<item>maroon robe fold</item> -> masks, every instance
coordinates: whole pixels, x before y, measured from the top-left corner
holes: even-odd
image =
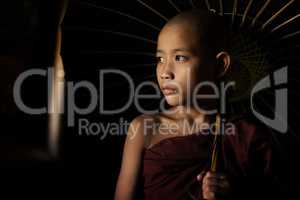
[[[144,191],[144,200],[174,200],[201,199],[201,186],[196,177],[201,171],[209,169],[210,163],[213,140],[213,135],[204,130],[200,133],[183,136],[175,136],[164,139],[160,141],[144,151],[143,175]],[[270,136],[267,131],[263,131],[259,129],[253,124],[239,118],[231,121],[236,127],[233,135],[225,135],[224,140],[222,154],[222,160],[224,160],[224,171],[230,179],[233,190],[231,199],[244,199],[250,198],[254,191],[259,192],[263,191],[263,184],[267,184],[266,180],[271,176],[271,153]]]

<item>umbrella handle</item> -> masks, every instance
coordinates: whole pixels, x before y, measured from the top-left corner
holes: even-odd
[[[219,114],[216,117],[216,129],[214,133],[214,140],[212,152],[211,162],[210,171],[215,172],[217,171],[218,162],[220,154],[219,156],[219,154],[221,147],[222,136],[221,129],[221,118]]]

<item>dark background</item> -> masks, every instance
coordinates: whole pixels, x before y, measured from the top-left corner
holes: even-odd
[[[47,115],[28,115],[20,111],[15,105],[12,94],[14,82],[19,74],[27,69],[38,68],[45,69],[52,65],[56,31],[57,25],[55,21],[60,3],[59,0],[50,1],[24,0],[24,6],[19,9],[14,2],[1,5],[0,57],[1,71],[0,75],[1,95],[1,104],[0,161],[2,167],[19,169],[24,168],[30,168],[51,171],[56,170],[69,172],[75,170],[75,176],[87,177],[91,182],[96,181],[98,189],[107,200],[112,198],[121,160],[123,144],[125,136],[110,136],[101,141],[98,136],[78,136],[77,120],[82,117],[94,122],[106,124],[113,122],[119,122],[120,118],[130,121],[139,114],[134,105],[124,112],[117,115],[103,115],[98,112],[99,105],[93,113],[83,116],[75,115],[75,127],[68,127],[66,123],[66,115],[64,115],[60,154],[59,159],[52,159],[47,150]],[[129,73],[137,84],[145,80],[155,81],[155,66],[145,65],[155,63],[155,59],[146,53],[155,53],[155,44],[103,31],[110,30],[132,34],[156,41],[158,31],[121,15],[102,9],[104,7],[126,13],[148,22],[160,28],[164,25],[165,21],[136,1],[107,0],[79,1],[69,1],[67,12],[62,25],[62,54],[66,75],[66,81],[78,82],[84,80],[91,81],[99,90],[99,69],[121,69]],[[266,32],[255,32],[256,26],[252,29],[244,28],[244,32],[254,35],[253,39],[264,38],[259,40],[268,52],[272,70],[287,65],[289,66],[289,131],[286,135],[275,134],[281,146],[278,151],[285,158],[280,160],[279,166],[281,179],[286,194],[291,194],[297,191],[299,177],[297,160],[299,151],[300,136],[297,130],[297,120],[299,116],[297,100],[299,99],[298,89],[299,59],[299,36],[274,45],[275,39],[299,29],[299,19],[292,24],[273,35],[267,33],[272,26],[267,28]],[[118,107],[125,103],[128,95],[128,87],[123,78],[111,76],[105,80],[104,98],[105,108]],[[32,78],[24,83],[22,93],[24,102],[33,107],[39,107],[47,104],[46,78]],[[178,12],[166,1],[145,0],[146,3],[152,6],[169,19]],[[299,2],[294,4],[275,20],[277,24],[299,13]],[[264,21],[288,1],[274,1],[258,20]],[[75,100],[78,106],[85,107],[89,101],[89,94],[85,91],[80,91]],[[183,10],[191,7],[189,1],[179,0],[173,2]],[[256,3],[250,11],[249,15],[254,15],[262,5],[261,1],[255,1]],[[147,108],[156,107],[158,102],[150,100],[142,102]],[[224,12],[232,12],[233,1],[226,1]],[[195,5],[200,8],[207,9],[204,1],[195,1]],[[245,3],[239,6],[238,13],[245,9]],[[240,18],[236,18],[234,26],[240,22]],[[217,4],[211,3],[211,6],[216,8]],[[250,27],[247,19],[245,27]],[[144,93],[152,93],[148,88]]]

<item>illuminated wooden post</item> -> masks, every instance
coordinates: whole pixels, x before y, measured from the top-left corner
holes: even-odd
[[[67,8],[68,0],[61,0],[59,7],[57,14],[58,14],[58,22],[56,40],[54,56],[53,67],[50,74],[51,87],[50,88],[50,95],[48,103],[49,114],[48,129],[48,150],[51,156],[55,159],[59,157],[59,145],[61,134],[61,127],[62,129],[61,123],[62,115],[64,111],[64,97],[65,93],[64,88],[65,82],[64,75],[65,75],[63,63],[62,58],[60,54],[61,50],[61,39],[62,41],[61,25]]]

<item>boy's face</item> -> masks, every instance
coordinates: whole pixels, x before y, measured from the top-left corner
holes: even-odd
[[[209,59],[205,58],[201,50],[201,43],[199,40],[199,35],[188,23],[182,24],[179,23],[175,24],[167,24],[161,31],[158,39],[157,52],[157,77],[159,85],[169,105],[173,106],[180,105],[185,105],[189,97],[192,103],[192,94],[197,84],[204,80],[208,81],[213,80],[212,76],[214,67],[208,61]]]

